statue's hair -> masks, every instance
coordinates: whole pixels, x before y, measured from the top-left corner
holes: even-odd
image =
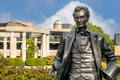
[[[87,17],[89,20],[90,14],[90,13],[87,7],[81,6],[76,6],[74,10],[73,15],[74,16],[77,14],[75,13],[81,11],[79,10],[84,10]]]

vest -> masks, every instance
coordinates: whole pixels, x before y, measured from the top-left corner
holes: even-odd
[[[71,56],[71,62],[69,74],[69,80],[97,80],[96,77],[96,69],[93,56],[92,52],[91,45],[89,37],[89,35],[85,36],[87,35],[80,35],[76,34],[76,37],[74,42],[73,45]]]

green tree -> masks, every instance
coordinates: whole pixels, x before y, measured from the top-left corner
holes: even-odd
[[[26,58],[34,58],[34,43],[33,39],[30,38],[26,40],[27,47],[26,52]]]
[[[110,36],[103,31],[99,26],[93,25],[91,24],[93,23],[89,23],[87,24],[89,28],[93,31],[102,35],[106,40],[112,49],[114,49],[114,40],[110,39]]]

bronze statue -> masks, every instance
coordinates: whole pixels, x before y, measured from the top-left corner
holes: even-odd
[[[55,57],[53,65],[52,72],[53,74],[56,70],[56,80],[102,80],[102,73],[104,73],[104,75],[107,75],[108,70],[102,71],[101,68],[101,63],[103,55],[106,58],[108,66],[110,64],[115,64],[116,60],[116,57],[113,52],[110,48],[108,44],[105,40],[104,37],[99,34],[93,32],[87,27],[86,23],[89,21],[90,13],[87,7],[81,6],[77,6],[74,10],[73,16],[74,18],[75,23],[76,21],[77,28],[73,31],[66,33],[64,33],[59,46],[58,49],[57,53]],[[112,80],[112,78],[109,79]],[[110,77],[109,74],[108,76]]]

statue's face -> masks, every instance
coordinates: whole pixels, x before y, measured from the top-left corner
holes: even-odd
[[[81,11],[76,12],[74,16],[74,19],[76,23],[77,27],[85,27],[85,26],[88,21],[88,19],[86,15],[85,16],[85,11],[83,10],[79,10]]]

